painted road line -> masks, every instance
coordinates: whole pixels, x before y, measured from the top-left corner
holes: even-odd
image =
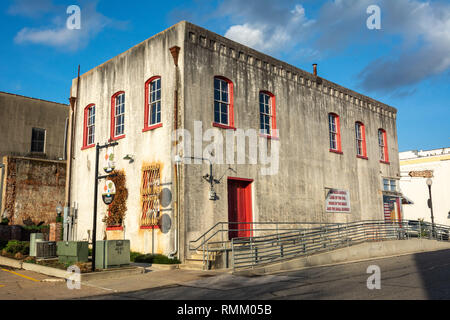
[[[5,287],[5,285],[0,285],[0,288]]]
[[[40,281],[30,277],[17,273],[16,272],[5,269],[0,269],[3,271],[8,272],[13,274],[24,278],[35,282],[40,282]]]

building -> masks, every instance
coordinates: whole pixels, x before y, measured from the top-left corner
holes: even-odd
[[[245,223],[278,222],[308,222],[321,223],[384,219],[384,202],[396,204],[401,196],[397,189],[400,176],[396,126],[396,109],[317,76],[317,68],[312,74],[187,22],[181,22],[73,80],[70,96],[76,98],[73,155],[70,192],[71,205],[79,210],[75,233],[78,240],[90,239],[93,226],[93,197],[96,144],[114,140],[119,144],[108,152],[115,154],[116,168],[126,176],[127,212],[121,224],[106,226],[103,222],[110,214],[99,193],[97,239],[108,237],[109,231],[121,231],[131,242],[132,250],[176,255],[182,260],[189,257],[189,244],[218,223],[227,230],[229,223],[242,222],[231,231],[219,232],[225,238],[250,235]],[[389,190],[384,190],[384,180],[389,181]],[[107,166],[102,160],[99,168]],[[103,149],[100,159],[107,153]]]
[[[429,192],[428,186],[426,182],[429,177],[432,181],[431,187],[433,210],[434,222],[438,224],[449,225],[450,211],[450,200],[449,196],[450,184],[450,148],[443,148],[441,149],[399,152],[401,174],[400,187],[405,198],[410,199],[409,204],[404,206],[404,218],[411,220],[423,219],[431,223],[431,211],[428,206]]]
[[[8,93],[0,92],[0,146],[1,172],[0,176],[1,214],[2,218],[8,218],[11,224],[23,224],[26,220],[37,224],[43,222],[47,224],[54,221],[56,216],[55,208],[59,203],[64,204],[65,176],[66,176],[65,151],[66,132],[70,106],[62,104]]]

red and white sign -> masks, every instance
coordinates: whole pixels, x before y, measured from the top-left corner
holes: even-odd
[[[338,212],[347,213],[351,212],[350,199],[350,195],[349,191],[344,190],[330,189],[326,199],[326,212]]]

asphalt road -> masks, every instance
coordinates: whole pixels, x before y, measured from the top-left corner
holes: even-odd
[[[81,290],[69,290],[65,282],[32,272],[0,267],[0,300],[25,299],[51,300],[56,299],[143,300],[328,300],[342,299],[347,300],[396,300],[400,299],[427,300],[450,299],[450,250],[445,250],[418,254],[324,267],[319,267],[262,276],[246,277],[222,273],[181,270],[151,272],[119,279],[100,280],[81,285]],[[367,281],[374,274],[366,272],[369,266],[378,266],[380,271],[380,289],[368,290]]]
[[[450,299],[450,250],[444,250],[362,262],[284,272],[273,275],[250,277],[243,277],[224,274],[160,288],[149,289],[111,294],[94,297],[94,299],[181,300],[201,300],[323,300],[335,299],[354,300],[427,300]],[[380,289],[368,289],[367,281],[375,273],[367,273],[369,266],[378,266],[380,271]]]

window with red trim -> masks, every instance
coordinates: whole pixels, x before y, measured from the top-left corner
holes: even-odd
[[[387,135],[385,130],[383,129],[379,129],[378,132],[378,139],[379,147],[380,161],[383,162],[388,163],[389,161],[388,149],[387,140]]]
[[[216,76],[214,79],[214,121],[213,125],[220,127],[227,128],[233,128],[234,126],[233,86],[232,82],[224,77]]]
[[[95,104],[89,104],[84,110],[84,120],[83,141],[83,149],[89,148],[93,146],[94,146],[95,140],[95,112],[96,114]]]
[[[274,137],[276,128],[276,101],[275,96],[271,93],[267,91],[261,91],[259,95],[260,113],[260,133],[267,136]]]
[[[112,96],[111,103],[111,139],[116,140],[125,137],[125,92],[121,91],[116,93]]]
[[[365,125],[361,122],[356,122],[355,125],[356,145],[357,157],[367,158],[366,139],[365,129]]]
[[[154,129],[162,126],[161,113],[161,76],[156,76],[151,78],[146,82],[145,87],[145,116],[144,131]]]
[[[341,152],[341,144],[340,123],[340,119],[338,115],[333,113],[330,113],[328,119],[329,117],[329,131],[330,147],[330,151],[335,152]]]

